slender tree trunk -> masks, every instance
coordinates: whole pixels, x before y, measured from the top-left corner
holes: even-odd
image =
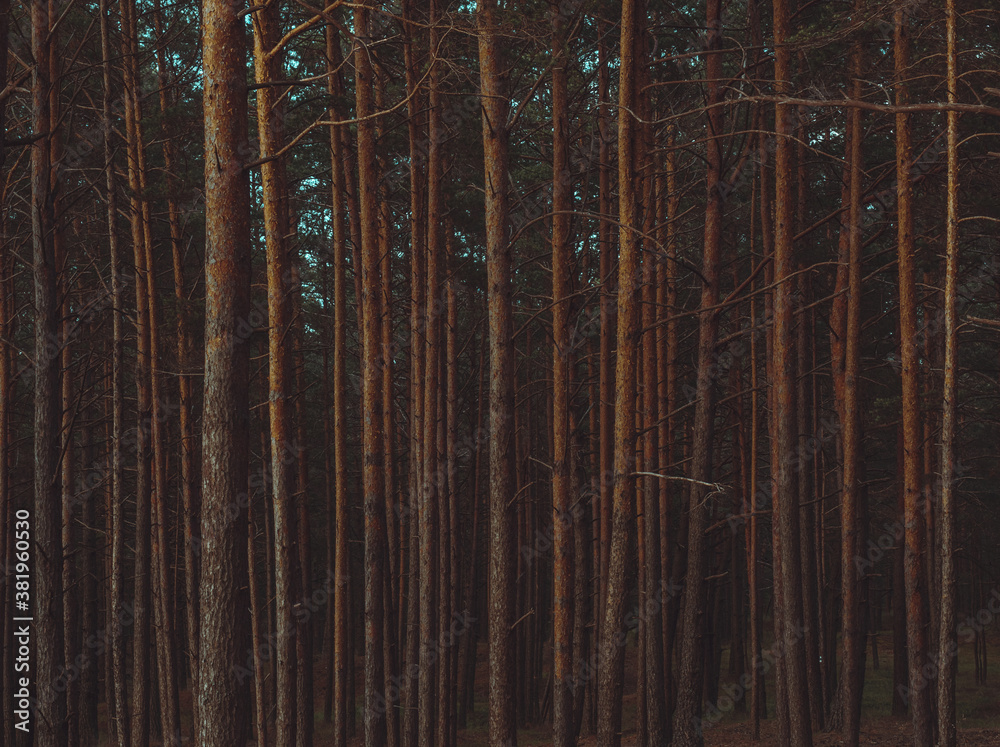
[[[294,412],[291,400],[293,388],[291,329],[293,312],[291,295],[293,281],[290,253],[286,238],[289,226],[285,197],[286,184],[284,162],[278,157],[261,165],[261,189],[264,217],[264,233],[267,251],[269,412],[272,495],[274,513],[277,682],[276,747],[290,747],[296,744],[297,717],[296,684],[297,663],[295,654],[296,630],[293,620],[294,589],[296,585],[293,577],[295,536],[294,531]],[[283,147],[283,119],[279,106],[280,89],[270,84],[282,77],[281,57],[269,53],[280,38],[280,0],[254,12],[254,64],[257,83],[257,115],[261,157],[270,158]]]
[[[114,133],[113,114],[112,47],[109,24],[110,0],[101,0],[101,30],[103,69],[103,115],[107,216],[113,312],[111,388],[112,392],[110,462],[111,475],[109,499],[110,513],[110,548],[111,556],[109,601],[110,665],[106,671],[113,695],[111,731],[116,747],[127,747],[131,733],[128,713],[125,668],[126,645],[123,624],[125,608],[123,498],[124,494],[122,452],[124,401],[123,363],[124,325],[121,261],[116,223],[118,212],[117,185],[113,141]]]
[[[959,218],[958,213],[958,113],[950,110],[947,114],[947,194],[946,265],[944,299],[944,366],[941,447],[940,546],[941,567],[939,645],[937,662],[939,669],[937,689],[938,744],[942,747],[953,747],[957,744],[956,703],[957,643],[955,633],[955,615],[957,587],[954,557],[957,519],[953,484],[955,480],[954,445],[956,406],[957,338],[956,305],[958,265]],[[948,103],[957,102],[957,82],[956,17],[955,0],[946,0],[947,63]]]
[[[333,553],[335,587],[333,617],[333,662],[334,744],[338,747],[347,747],[347,679],[349,586],[348,521],[347,508],[346,393],[346,266],[347,240],[345,220],[345,182],[341,133],[339,127],[331,126],[330,133],[332,161],[333,243],[334,294],[333,305],[333,408],[335,532]],[[326,28],[328,71],[333,72],[342,59],[337,32],[332,25]],[[329,91],[332,97],[340,93],[339,77],[331,74],[329,78]],[[339,112],[334,106],[331,111],[331,121],[337,121]]]
[[[444,100],[441,90],[441,63],[431,58],[428,119],[426,286],[424,318],[425,338],[423,396],[422,486],[419,518],[420,554],[420,629],[418,715],[418,738],[421,745],[436,744],[443,736],[436,732],[434,715],[438,697],[437,680],[441,668],[433,642],[437,635],[440,612],[439,594],[445,593],[439,584],[438,552],[440,511],[446,491],[446,479],[439,467],[444,456],[438,449],[438,402],[441,378],[445,373],[441,368],[441,332],[442,328],[441,259],[443,252],[443,234],[442,149],[444,134],[442,115]],[[430,44],[431,54],[440,47],[440,34],[436,25],[439,19],[437,2],[429,4]]]
[[[923,428],[919,402],[920,353],[918,349],[917,294],[915,282],[915,245],[913,231],[911,168],[912,149],[909,116],[906,112],[896,112],[896,137],[897,225],[902,381],[903,461],[905,544],[904,561],[909,679],[908,697],[914,728],[914,747],[929,747],[933,740],[930,701],[930,691],[923,679],[923,669],[928,660],[927,629],[927,586],[925,558],[925,533],[921,501]],[[906,80],[910,66],[907,9],[901,1],[895,9],[894,61],[896,106],[908,104],[908,85]]]
[[[861,570],[856,563],[862,549],[860,461],[862,445],[858,388],[860,373],[862,223],[861,206],[862,144],[861,109],[851,108],[848,115],[849,194],[846,317],[842,335],[843,363],[841,416],[843,461],[841,509],[842,538],[841,543],[842,623],[843,657],[843,714],[842,731],[849,747],[859,745],[863,682],[864,634],[860,611]],[[855,42],[852,52],[852,96],[857,99],[861,94],[861,42]]]
[[[600,385],[599,486],[600,492],[598,525],[599,587],[595,639],[601,640],[607,596],[608,568],[611,543],[611,495],[613,486],[614,422],[614,392],[615,384],[614,349],[616,334],[616,312],[612,222],[604,218],[612,212],[611,155],[609,126],[610,94],[609,57],[605,38],[610,32],[608,23],[602,20],[599,25],[598,114],[599,158],[599,212],[602,218],[599,223],[599,266],[601,282],[600,309],[600,354],[599,371]]]
[[[903,717],[907,716],[908,700],[907,694],[908,672],[908,660],[906,630],[906,607],[904,562],[905,550],[905,536],[897,538],[893,554],[892,606],[893,624],[892,638],[893,646],[893,685],[892,716]],[[905,492],[903,446],[903,433],[901,424],[897,429],[897,447],[896,472],[897,476],[896,515],[898,521],[904,521],[904,496]]]
[[[382,340],[381,336],[383,283],[379,256],[377,198],[378,176],[376,167],[374,122],[369,118],[374,111],[373,68],[370,55],[370,17],[372,8],[378,8],[378,4],[365,1],[355,11],[355,37],[356,97],[359,177],[358,181],[361,228],[361,256],[363,456],[364,531],[365,603],[364,613],[365,659],[364,734],[366,747],[381,747],[386,739],[383,633],[384,566],[386,553],[385,498],[383,486],[383,430],[381,401]]]
[[[198,449],[194,423],[191,371],[193,360],[191,312],[186,289],[180,218],[176,200],[177,187],[174,169],[175,160],[174,145],[169,133],[164,132],[163,155],[168,197],[168,217],[173,265],[175,297],[177,308],[176,334],[177,358],[179,371],[178,386],[179,393],[178,416],[181,443],[180,470],[184,539],[185,595],[186,629],[191,688],[192,692],[197,691],[198,627],[198,512],[200,500],[196,456]],[[170,93],[171,77],[166,59],[165,43],[157,43],[157,66],[161,113],[165,118],[174,102]],[[154,21],[157,37],[163,38],[161,7],[158,0],[154,6]],[[197,723],[198,719],[195,712],[192,723]]]
[[[606,605],[599,652],[598,721],[598,743],[615,747],[621,743],[622,704],[625,650],[622,636],[629,581],[628,569],[631,552],[631,528],[635,520],[635,417],[639,274],[639,249],[637,237],[637,202],[633,182],[635,127],[631,113],[636,99],[634,63],[637,45],[636,32],[638,23],[635,0],[623,0],[621,20],[618,139],[619,175],[619,207],[620,235],[615,418],[611,540],[608,570]]]
[[[571,501],[570,460],[571,439],[570,424],[570,375],[569,302],[566,298],[569,292],[571,251],[569,239],[572,182],[569,167],[569,120],[567,104],[567,43],[566,19],[556,3],[550,9],[552,20],[552,109],[553,131],[552,253],[553,415],[554,450],[552,456],[552,523],[554,536],[553,583],[553,738],[555,747],[572,747],[576,742],[571,692],[569,684],[572,668],[574,595],[573,552],[573,528],[570,518]]]
[[[134,0],[122,0],[121,7],[128,183],[130,193],[130,218],[134,265],[136,317],[136,378],[137,422],[130,444],[136,457],[134,572],[134,617],[132,645],[133,664],[132,668],[131,737],[132,744],[144,744],[150,737],[150,682],[152,678],[150,654],[150,586],[151,558],[150,549],[151,521],[150,502],[152,497],[150,440],[152,403],[148,296],[145,241],[147,233],[145,229],[140,154],[142,148],[141,113],[137,56],[138,50]]]
[[[237,330],[250,314],[250,195],[248,174],[242,163],[248,148],[245,28],[237,7],[225,0],[205,0],[203,7],[204,114],[205,118],[206,307],[203,436],[203,487],[201,589],[199,639],[197,743],[206,747],[246,743],[251,738],[249,681],[232,676],[233,662],[244,662],[251,640],[245,615],[233,615],[233,611],[248,609],[247,520],[240,502],[248,487],[249,340],[241,339]]]
[[[410,406],[409,501],[406,516],[409,538],[409,566],[404,658],[407,675],[404,681],[404,710],[401,734],[404,747],[416,747],[418,734],[418,706],[419,676],[410,676],[410,667],[420,661],[420,546],[422,527],[419,521],[423,483],[423,426],[425,327],[425,299],[426,281],[424,269],[427,230],[424,209],[425,192],[424,141],[421,128],[422,117],[418,76],[413,1],[405,0],[403,4],[404,28],[404,58],[406,71],[410,189],[410,249],[411,253],[410,344]]]
[[[707,502],[711,499],[704,484],[711,482],[715,396],[712,372],[716,362],[715,353],[718,324],[719,273],[722,221],[722,194],[719,188],[722,179],[723,129],[722,109],[715,105],[719,100],[722,75],[722,15],[721,0],[707,0],[706,73],[709,109],[708,118],[708,158],[701,303],[702,312],[699,317],[698,361],[695,414],[692,449],[691,477],[700,482],[690,485],[687,534],[687,565],[682,604],[683,612],[678,695],[673,724],[674,741],[678,747],[702,745],[703,736],[700,726],[702,683],[703,673],[700,666],[702,631],[705,624],[706,600],[705,596],[706,554],[705,533],[708,516]]]
[[[36,661],[37,705],[35,725],[39,747],[57,747],[66,741],[66,698],[55,686],[64,662],[62,620],[62,546],[60,526],[59,462],[60,442],[59,336],[56,257],[53,236],[56,217],[53,212],[50,148],[52,124],[50,116],[50,13],[48,3],[41,1],[31,5],[31,45],[35,66],[32,84],[32,126],[35,133],[45,133],[32,147],[31,200],[35,318],[34,351],[34,495],[32,525],[34,544],[32,550],[34,576],[31,613],[34,619]]]
[[[263,660],[264,640],[261,634],[261,622],[264,618],[265,608],[261,601],[256,563],[256,531],[254,520],[253,501],[258,496],[251,496],[248,500],[248,535],[247,550],[251,627],[252,656],[254,680],[254,723],[258,747],[268,747],[267,710],[265,691],[265,680],[266,672]],[[266,506],[266,496],[262,493],[259,497],[261,503]],[[266,458],[266,452],[261,456]]]
[[[477,0],[478,47],[480,64],[485,175],[487,295],[490,360],[489,410],[490,446],[489,496],[490,520],[488,611],[489,623],[489,747],[516,747],[514,702],[513,613],[515,548],[513,516],[514,376],[514,358],[512,308],[512,249],[509,239],[508,212],[508,140],[507,121],[509,104],[498,36],[499,22],[495,0]]]
[[[645,236],[642,266],[642,288],[643,300],[641,316],[642,340],[642,385],[643,471],[660,474],[666,467],[659,462],[658,421],[663,414],[659,410],[656,314],[657,270],[663,265],[657,258],[654,237],[657,205],[656,196],[655,151],[654,128],[644,123],[640,129],[647,162],[643,179],[643,232]],[[646,706],[648,742],[651,746],[665,742],[664,730],[665,715],[662,619],[663,588],[661,584],[661,507],[660,482],[666,482],[647,474],[643,479],[644,506],[643,519],[645,546],[645,604],[640,620],[644,636],[646,668]],[[642,110],[647,121],[653,119],[654,109],[648,98]],[[643,41],[642,58],[644,68],[650,58],[648,41]],[[648,84],[649,72],[640,77]]]

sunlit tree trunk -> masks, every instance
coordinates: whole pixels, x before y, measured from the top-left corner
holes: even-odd
[[[254,40],[254,64],[257,83],[256,104],[261,157],[268,160],[261,165],[261,188],[267,258],[268,318],[268,360],[271,473],[274,517],[277,680],[276,747],[289,747],[296,744],[297,717],[296,682],[296,629],[293,621],[294,577],[295,520],[293,516],[295,451],[292,355],[292,266],[286,234],[289,228],[285,197],[286,184],[284,161],[276,155],[283,146],[283,118],[279,103],[280,89],[272,84],[281,77],[281,55],[272,55],[271,50],[280,38],[280,2],[273,2],[253,14]]]

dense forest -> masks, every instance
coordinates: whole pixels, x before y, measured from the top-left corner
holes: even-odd
[[[2,745],[449,747],[461,745],[916,745],[1000,744],[1000,687],[987,665],[1000,651],[1000,9],[985,0],[426,0],[201,0],[0,0],[0,557],[2,561]]]

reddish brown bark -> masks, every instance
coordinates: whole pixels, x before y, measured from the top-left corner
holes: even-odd
[[[356,77],[358,188],[361,230],[362,398],[363,430],[364,552],[365,581],[364,628],[365,689],[364,702],[364,739],[367,747],[381,747],[386,741],[384,662],[384,575],[386,544],[382,406],[382,338],[381,334],[383,286],[379,255],[377,198],[378,178],[375,153],[373,70],[369,49],[371,9],[379,7],[377,3],[363,2],[355,11],[355,35],[354,58]]]
[[[634,63],[636,51],[637,8],[634,0],[625,0],[622,5],[621,26],[621,59],[619,85],[618,169],[620,234],[616,381],[614,444],[614,479],[611,497],[611,543],[608,568],[606,605],[599,652],[598,693],[598,741],[602,744],[617,747],[621,740],[622,701],[624,669],[624,649],[621,633],[623,629],[627,594],[631,528],[635,520],[635,425],[639,274],[639,249],[637,235],[637,203],[633,180],[633,160],[636,126],[630,113],[636,100]]]
[[[250,309],[250,198],[248,174],[242,164],[247,150],[247,105],[245,27],[236,7],[225,0],[206,0],[203,7],[203,43],[205,150],[206,275],[205,382],[203,426],[203,487],[201,588],[197,743],[207,746],[246,743],[250,738],[250,680],[232,676],[232,663],[245,661],[251,638],[246,616],[232,613],[249,607],[247,556],[247,518],[239,497],[247,495],[249,438],[248,423],[249,344],[236,333],[239,322],[246,322]]]
[[[705,530],[708,518],[707,502],[711,500],[705,483],[711,483],[715,396],[712,369],[716,362],[715,349],[718,331],[719,272],[721,244],[722,196],[719,186],[722,178],[723,132],[722,108],[715,106],[708,111],[707,181],[701,294],[698,339],[698,364],[690,478],[697,481],[689,489],[687,527],[687,565],[682,602],[681,639],[678,695],[673,720],[673,739],[678,746],[699,745],[704,742],[700,723],[703,674],[701,665],[702,632],[707,622],[704,616],[706,609],[706,557]],[[708,0],[706,7],[708,35],[706,39],[706,68],[708,103],[711,107],[720,100],[720,83],[722,76],[722,56],[717,53],[722,44],[722,12],[720,0]]]
[[[509,106],[498,39],[499,22],[495,0],[479,0],[477,4],[477,23],[482,102],[482,121],[485,172],[487,296],[490,360],[489,412],[490,444],[489,494],[490,518],[488,613],[489,617],[489,740],[491,747],[513,747],[517,744],[514,716],[513,598],[514,592],[513,458],[514,434],[514,363],[512,307],[512,253],[509,237],[508,214],[508,140],[507,121]]]
[[[920,356],[917,320],[917,294],[915,282],[915,251],[911,177],[912,147],[909,114],[901,111],[895,115],[897,230],[902,398],[904,514],[905,537],[904,567],[907,645],[909,672],[908,700],[913,721],[915,747],[929,747],[933,741],[931,714],[930,689],[923,680],[923,668],[928,663],[927,624],[927,586],[925,556],[925,529],[921,504],[923,428],[919,402],[920,374]],[[910,71],[908,12],[900,3],[895,10],[894,36],[895,102],[899,107],[908,104],[908,78]]]

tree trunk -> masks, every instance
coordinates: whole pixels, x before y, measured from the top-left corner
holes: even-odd
[[[933,740],[929,690],[922,671],[928,662],[927,629],[927,586],[925,558],[925,534],[921,496],[922,482],[922,449],[923,431],[919,400],[920,358],[917,313],[917,294],[915,282],[915,245],[913,231],[911,168],[912,151],[909,115],[903,111],[895,114],[896,150],[896,184],[902,395],[904,506],[905,543],[904,562],[909,680],[908,696],[914,728],[914,747],[929,747]],[[908,104],[907,76],[910,68],[907,10],[901,2],[895,9],[894,57],[896,106]]]
[[[111,556],[109,602],[110,663],[106,671],[113,695],[111,729],[116,747],[127,747],[131,735],[126,686],[126,642],[122,623],[125,615],[124,544],[122,436],[124,432],[124,386],[123,375],[124,315],[121,264],[117,227],[118,204],[116,170],[114,166],[114,137],[112,84],[112,46],[109,26],[110,0],[101,0],[101,30],[103,69],[103,116],[108,240],[110,260],[113,318],[112,341],[111,406],[112,416],[110,453],[110,550]]]
[[[365,661],[364,737],[366,747],[382,747],[386,740],[383,628],[384,570],[386,550],[385,501],[382,471],[384,467],[382,409],[382,339],[381,335],[383,284],[379,256],[377,199],[378,177],[376,166],[374,122],[370,118],[374,110],[373,85],[373,68],[368,47],[372,40],[370,36],[370,13],[378,4],[365,1],[355,11],[355,46],[357,127],[359,176],[358,180],[361,229],[361,260],[363,461],[365,602],[364,611]]]
[[[635,0],[625,0],[622,5],[621,26],[621,56],[619,90],[618,169],[620,234],[616,383],[613,480],[611,500],[611,543],[608,568],[606,606],[599,651],[598,722],[598,743],[615,747],[621,743],[622,705],[625,649],[623,632],[628,591],[632,525],[635,521],[635,445],[636,365],[638,337],[639,249],[637,237],[637,201],[633,182],[635,127],[631,113],[635,100],[635,58],[637,45],[636,30],[638,23]]]
[[[289,228],[285,197],[286,186],[284,160],[272,157],[284,146],[283,117],[279,107],[280,88],[270,85],[282,76],[281,57],[270,53],[280,37],[280,2],[273,2],[253,13],[255,77],[258,83],[256,105],[261,158],[273,158],[261,165],[261,188],[267,261],[268,312],[268,363],[271,472],[274,517],[277,680],[276,747],[291,747],[296,744],[297,717],[296,686],[296,628],[293,622],[293,608],[295,593],[293,546],[297,545],[294,534],[294,462],[297,455],[293,442],[294,414],[291,401],[293,389],[291,330],[293,312],[291,298],[293,280],[291,262],[286,238]]]
[[[249,683],[232,675],[232,663],[245,661],[251,634],[245,616],[232,611],[248,609],[247,520],[239,497],[248,494],[249,341],[240,337],[239,326],[250,315],[250,198],[248,174],[242,162],[248,149],[245,29],[237,8],[225,0],[204,0],[203,15],[204,114],[205,118],[206,310],[203,436],[203,487],[201,587],[197,742],[206,747],[246,743],[251,737]]]
[[[799,511],[795,467],[797,462],[794,414],[794,351],[792,335],[793,295],[792,275],[793,271],[792,244],[794,221],[790,172],[792,151],[790,107],[778,103],[775,108],[775,126],[777,137],[775,160],[774,251],[774,326],[772,354],[773,412],[776,463],[771,465],[775,487],[772,520],[773,532],[781,538],[775,540],[775,553],[780,555],[781,603],[776,605],[776,614],[781,616],[782,635],[780,642],[783,657],[791,743],[803,747],[811,747],[812,741],[802,608],[802,572],[800,548]],[[789,13],[785,0],[774,2],[775,68],[776,89],[782,94],[789,92],[791,84],[790,51],[786,45],[789,29]]]
[[[573,551],[573,528],[570,518],[571,501],[570,462],[571,435],[570,428],[570,377],[569,300],[571,249],[569,235],[572,200],[572,186],[569,168],[569,119],[567,105],[567,32],[564,14],[554,5],[550,9],[552,21],[552,98],[553,144],[552,250],[553,420],[554,448],[552,459],[553,584],[553,742],[556,747],[572,747],[575,743],[572,693],[568,684],[572,669],[574,596]]]
[[[955,480],[954,446],[956,403],[957,333],[956,310],[959,228],[958,205],[958,113],[950,110],[947,114],[947,194],[946,265],[944,299],[944,366],[941,445],[940,545],[940,611],[937,696],[938,744],[942,747],[953,747],[957,744],[956,707],[957,642],[955,632],[955,615],[957,587],[955,563],[957,515],[953,484]],[[957,55],[955,33],[956,13],[954,0],[946,0],[947,65],[948,103],[957,102]]]
[[[489,747],[516,747],[514,703],[513,611],[514,583],[513,464],[514,428],[514,360],[512,306],[512,249],[509,239],[508,212],[508,140],[507,121],[509,104],[499,42],[496,0],[477,0],[478,49],[480,62],[485,179],[487,295],[490,360],[489,410],[490,446],[489,494],[490,520],[488,611],[489,624]]]
[[[435,707],[439,696],[436,685],[441,666],[433,643],[437,636],[440,612],[438,595],[445,593],[439,586],[438,552],[440,511],[447,488],[446,479],[439,467],[445,455],[438,451],[438,433],[439,393],[441,378],[445,373],[441,368],[441,334],[442,326],[441,261],[443,238],[442,148],[444,135],[442,116],[444,100],[441,90],[441,64],[432,59],[430,72],[428,122],[426,283],[424,319],[425,350],[424,363],[422,470],[423,480],[419,519],[420,551],[420,631],[418,713],[418,732],[420,745],[437,743],[443,735],[436,734]],[[429,4],[430,50],[438,50],[441,37],[436,25],[439,20],[437,2]]]
[[[34,348],[34,495],[32,525],[34,543],[31,555],[34,566],[31,615],[34,619],[36,662],[36,696],[38,700],[35,724],[38,746],[57,747],[66,741],[66,698],[55,686],[64,662],[63,633],[62,545],[60,526],[59,460],[60,456],[59,321],[57,294],[58,271],[53,236],[55,220],[52,195],[56,187],[50,175],[50,148],[52,124],[50,116],[50,36],[51,20],[48,2],[34,2],[31,9],[31,45],[35,66],[32,84],[32,126],[34,132],[46,134],[32,146],[31,197],[35,321]]]
[[[841,510],[842,537],[841,542],[842,622],[843,658],[843,712],[842,731],[849,747],[857,747],[860,739],[860,727],[864,674],[863,670],[864,634],[860,611],[860,587],[864,572],[855,561],[862,553],[861,488],[859,473],[862,446],[858,389],[860,374],[861,294],[862,238],[861,234],[862,144],[861,109],[851,108],[848,115],[849,200],[848,249],[846,276],[846,318],[842,327],[843,351],[842,400],[841,411],[843,460]],[[852,96],[857,99],[861,94],[861,42],[855,42],[852,52]]]
[[[678,747],[700,746],[704,742],[700,722],[703,673],[700,664],[702,631],[705,624],[706,600],[705,596],[707,503],[711,498],[704,483],[711,483],[715,395],[712,371],[716,363],[715,352],[718,324],[719,275],[722,221],[722,194],[719,187],[722,177],[723,139],[723,111],[718,105],[722,73],[722,15],[721,0],[707,0],[706,73],[709,111],[707,117],[710,138],[707,149],[708,162],[702,275],[703,280],[699,320],[698,363],[692,452],[691,477],[698,482],[690,485],[687,534],[687,568],[683,589],[679,688],[673,723],[673,737]]]
[[[341,128],[331,125],[330,133],[332,161],[333,245],[334,293],[333,306],[333,407],[335,532],[333,553],[334,557],[333,662],[334,744],[338,747],[347,747],[347,673],[348,641],[349,579],[348,528],[346,475],[347,471],[346,438],[346,329],[347,325],[346,282],[346,266],[347,240],[344,210],[346,194]],[[334,71],[342,60],[339,37],[331,24],[325,29],[329,72]],[[339,76],[330,74],[328,84],[331,97],[342,93]],[[339,112],[335,106],[331,111],[331,121],[337,121]]]

